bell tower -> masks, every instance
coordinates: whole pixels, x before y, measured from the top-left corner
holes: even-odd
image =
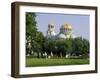
[[[54,24],[48,24],[47,37],[47,38],[51,38],[55,36],[56,35],[54,31]]]

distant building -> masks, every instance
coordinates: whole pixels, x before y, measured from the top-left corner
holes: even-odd
[[[74,36],[72,34],[72,26],[68,24],[63,24],[60,29],[60,31],[57,35],[54,30],[55,29],[54,24],[48,24],[47,37],[47,38],[54,39],[63,39],[70,38],[74,38]]]
[[[56,34],[54,31],[54,25],[52,24],[48,24],[47,37],[48,38],[55,38]]]

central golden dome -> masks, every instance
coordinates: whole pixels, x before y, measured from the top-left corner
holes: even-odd
[[[72,26],[68,24],[65,24],[61,26],[63,27],[61,28],[66,29],[72,29]]]

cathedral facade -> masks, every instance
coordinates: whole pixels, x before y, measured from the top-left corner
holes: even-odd
[[[55,28],[54,24],[48,24],[47,36],[46,34],[47,38],[52,39],[60,39],[73,38],[72,31],[72,26],[68,24],[63,24],[60,29],[60,31],[57,35],[55,32]]]

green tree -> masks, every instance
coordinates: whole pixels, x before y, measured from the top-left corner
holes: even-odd
[[[74,39],[70,38],[68,39],[66,39],[64,45],[65,43],[65,50],[66,54],[71,54],[72,52],[72,40]]]
[[[33,55],[35,51],[36,53],[37,51],[37,55],[39,55],[40,52],[43,52],[43,46],[42,48],[43,45],[44,35],[42,34],[43,33],[37,30],[37,27],[36,22],[37,24],[36,19],[36,14],[34,13],[28,13],[30,12],[26,13],[26,42],[27,40],[26,45],[26,54],[31,54],[33,50]],[[29,48],[28,46],[30,42],[31,46]]]
[[[43,47],[42,49],[43,44],[43,40],[44,36],[43,36],[42,32],[37,32],[35,37],[35,41],[34,39],[33,42],[32,47],[35,52],[40,53],[38,52],[43,52]]]
[[[72,46],[73,51],[72,49],[72,54],[81,55],[87,54],[88,56],[89,50],[89,41],[81,37],[77,37],[79,38],[75,38],[73,41]]]
[[[34,13],[28,13],[30,12],[26,13],[26,40],[28,37],[32,37],[30,38],[35,37],[37,30],[36,26],[36,22],[35,17],[36,19],[36,14]]]
[[[58,54],[60,57],[64,57],[66,54],[66,49],[67,47],[65,43],[66,43],[65,40],[58,40],[57,44],[58,48]]]
[[[73,53],[77,55],[81,55],[82,54],[83,46],[83,42],[81,37],[77,37],[79,38],[75,38],[73,41]]]
[[[83,56],[87,58],[88,56],[89,58],[89,47],[90,49],[89,41],[85,39],[83,39],[83,49],[82,53],[85,55]]]
[[[26,15],[26,54],[31,54],[32,50],[32,43],[34,42],[37,30],[36,26],[36,22],[35,17],[36,17],[35,13],[31,13],[27,12]],[[30,45],[29,46],[29,44],[30,44]]]

